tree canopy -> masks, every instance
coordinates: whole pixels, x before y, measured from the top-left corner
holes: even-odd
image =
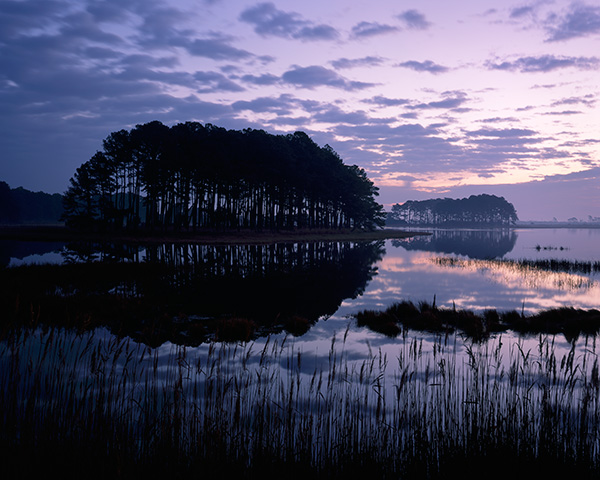
[[[240,229],[351,228],[370,229],[383,226],[385,222],[383,207],[375,201],[378,191],[363,169],[353,165],[348,167],[329,145],[319,146],[303,132],[284,135],[273,135],[262,130],[246,129],[238,131],[196,122],[184,122],[168,127],[157,120],[130,129],[113,132],[104,139],[102,151],[98,151],[77,169],[64,196],[65,220],[69,226],[111,229],[134,228],[209,229]]]
[[[411,225],[460,225],[481,224],[507,226],[517,221],[518,217],[514,206],[502,197],[486,194],[482,194],[460,199],[441,198],[421,201],[408,201],[402,204],[393,205],[389,217],[392,223]]]

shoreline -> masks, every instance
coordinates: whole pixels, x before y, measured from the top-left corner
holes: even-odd
[[[600,223],[572,222],[559,222],[525,221],[512,227],[517,229],[521,228],[525,228],[568,229],[600,229]]]
[[[76,241],[139,243],[188,243],[222,245],[229,244],[263,244],[330,241],[372,241],[394,239],[403,239],[419,236],[427,236],[438,230],[508,230],[531,229],[600,229],[600,223],[583,223],[524,221],[508,227],[494,227],[478,225],[448,227],[427,225],[387,226],[382,229],[373,231],[347,230],[328,230],[312,229],[271,231],[231,230],[168,231],[108,232],[86,232],[70,229],[60,224],[34,224],[0,225],[0,240],[41,241],[63,241],[67,242]]]
[[[385,227],[390,229],[405,228],[411,228],[419,231],[448,230],[453,230],[457,231],[464,230],[508,230],[531,229],[600,229],[600,223],[593,223],[579,222],[581,223],[557,222],[525,221],[510,226],[484,225],[473,224],[469,225],[438,226],[434,225],[409,225],[403,226],[395,225]]]
[[[404,230],[393,228],[371,231],[332,230],[260,231],[236,231],[154,232],[80,232],[58,225],[6,225],[0,227],[0,240],[43,241],[84,241],[138,243],[189,243],[218,245],[231,244],[264,244],[306,242],[337,241],[349,241],[354,242],[409,238],[415,236],[431,235],[429,232]]]

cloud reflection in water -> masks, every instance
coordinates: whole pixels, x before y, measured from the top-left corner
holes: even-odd
[[[523,309],[527,313],[534,313],[544,309],[565,306],[588,309],[600,307],[600,275],[596,272],[550,270],[536,266],[535,261],[546,258],[565,258],[569,260],[586,262],[593,258],[594,242],[600,238],[600,232],[591,233],[582,229],[577,232],[554,229],[541,229],[522,232],[509,231],[481,232],[466,231],[446,233],[434,232],[430,239],[423,237],[406,241],[390,241],[386,243],[386,255],[377,266],[378,273],[361,297],[342,306],[352,310],[384,308],[397,301],[405,299],[415,302],[436,300],[439,306],[462,308],[479,312],[489,308],[503,311]],[[563,249],[536,250],[534,245],[560,245]],[[532,260],[522,265],[518,258]],[[489,240],[489,249],[487,255],[485,248]],[[460,244],[461,234],[466,242]]]

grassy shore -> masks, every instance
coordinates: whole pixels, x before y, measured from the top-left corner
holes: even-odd
[[[422,354],[423,341],[409,336],[399,338],[395,360],[373,350],[361,360],[345,351],[346,333],[332,338],[330,352],[317,358],[284,339],[257,343],[213,344],[199,351],[176,347],[151,350],[128,340],[96,334],[71,335],[56,328],[7,332],[0,336],[0,472],[4,478],[37,478],[57,473],[63,478],[213,478],[260,479],[275,478],[322,479],[373,478],[438,480],[455,477],[473,479],[491,475],[495,478],[598,478],[600,445],[600,385],[595,341],[579,352],[573,349],[561,359],[552,336],[540,336],[538,345],[529,349],[522,344],[459,344],[457,337],[437,336],[432,355]],[[456,354],[465,347],[467,359]]]
[[[271,231],[238,230],[152,231],[122,232],[83,232],[70,229],[61,225],[20,225],[18,226],[0,226],[0,239],[47,241],[75,241],[79,240],[125,242],[130,243],[192,243],[217,245],[230,244],[264,244],[298,242],[347,241],[373,241],[389,239],[401,239],[419,235],[429,235],[425,232],[415,232],[397,229],[386,229],[371,231],[353,230],[349,229],[335,230],[306,229]]]

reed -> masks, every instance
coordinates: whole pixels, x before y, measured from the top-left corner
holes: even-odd
[[[397,355],[393,359],[367,345],[368,353],[358,360],[345,342],[348,331],[333,337],[329,351],[321,354],[302,352],[290,337],[267,338],[263,343],[210,343],[193,349],[169,344],[153,349],[126,339],[119,339],[102,330],[78,334],[57,327],[6,331],[0,345],[0,466],[12,479],[52,473],[90,478],[132,478],[200,474],[252,478],[273,476],[339,478],[362,473],[381,478],[446,478],[454,473],[472,479],[493,468],[494,473],[566,474],[589,478],[600,473],[600,380],[595,340],[560,357],[556,352],[554,335],[540,335],[534,349],[521,340],[502,338],[484,343],[466,342],[456,335],[438,335],[431,341],[402,333],[397,339]]]
[[[530,273],[535,271],[546,272],[559,272],[575,274],[590,274],[594,275],[600,273],[600,261],[592,261],[561,259],[530,259],[524,258],[516,260],[508,259],[466,259],[455,257],[433,257],[432,262],[438,265],[448,267],[464,267],[487,268],[508,269]]]
[[[543,333],[552,334],[563,333],[568,340],[575,340],[581,335],[596,335],[600,330],[600,311],[593,309],[586,310],[569,307],[552,308],[528,315],[514,310],[499,312],[492,308],[481,313],[463,309],[437,307],[435,303],[421,302],[417,305],[407,299],[394,303],[383,310],[360,310],[354,316],[359,326],[365,326],[376,332],[383,333],[391,337],[396,337],[405,329],[433,332],[451,332],[457,330],[474,340],[485,341],[490,335],[509,330],[523,334],[534,334]]]

